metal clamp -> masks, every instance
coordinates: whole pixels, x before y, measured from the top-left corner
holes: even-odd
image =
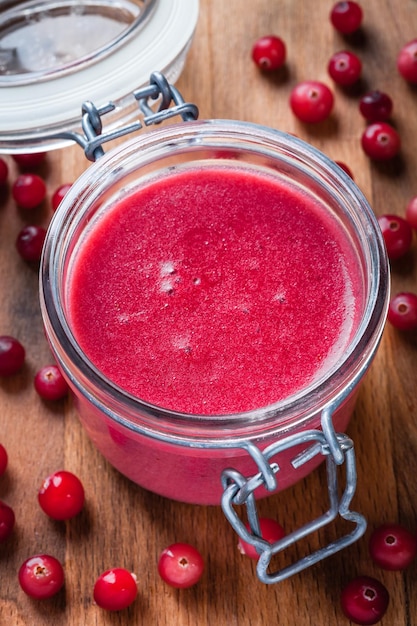
[[[248,479],[234,469],[224,470],[222,477],[224,491],[221,504],[224,514],[238,535],[247,543],[255,547],[260,556],[257,565],[257,574],[260,581],[269,584],[279,582],[299,572],[346,547],[361,537],[366,529],[366,519],[360,514],[349,509],[350,504],[355,492],[357,476],[353,441],[347,435],[335,433],[331,419],[333,406],[322,413],[322,430],[310,430],[292,435],[270,445],[261,452],[254,444],[246,444],[246,449],[258,465],[260,472]],[[329,508],[325,513],[272,544],[262,538],[255,498],[255,492],[261,485],[271,492],[276,489],[280,469],[278,463],[270,463],[269,460],[280,452],[307,443],[311,444],[304,452],[292,459],[293,468],[299,467],[319,454],[323,455],[326,461]],[[335,520],[339,516],[355,525],[352,531],[280,570],[270,573],[268,571],[272,557],[303,538],[313,533]],[[249,530],[237,513],[235,507],[245,504]],[[341,464],[345,467],[345,484],[341,494],[338,478],[338,468]]]
[[[178,90],[168,82],[165,76],[159,72],[153,72],[150,77],[149,85],[134,91],[133,95],[143,116],[143,123],[139,120],[127,125],[104,132],[103,131],[102,117],[116,108],[115,104],[111,102],[99,107],[89,101],[82,103],[82,118],[81,123],[83,134],[73,131],[65,131],[52,135],[58,139],[70,139],[82,147],[88,160],[95,161],[104,155],[103,144],[139,130],[145,125],[157,124],[179,115],[183,121],[197,120],[199,112],[197,106],[190,103],[186,103]],[[158,104],[155,111],[151,104],[151,101]]]

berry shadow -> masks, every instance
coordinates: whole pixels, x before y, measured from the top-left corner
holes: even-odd
[[[16,164],[16,175],[25,174],[36,174],[40,176],[45,180],[50,176],[53,171],[53,169],[48,159],[48,155],[46,154],[44,159],[38,164],[22,163]]]
[[[415,267],[414,256],[414,251],[410,248],[400,259],[390,260],[390,264],[391,270],[395,275],[405,279],[413,276]]]
[[[407,87],[410,92],[410,93],[412,96],[413,97],[417,97],[417,84],[412,84],[414,83],[407,82]]]
[[[58,419],[64,415],[66,408],[67,402],[71,402],[72,397],[70,393],[65,398],[58,400],[49,400],[42,398],[40,398],[42,405],[47,409],[48,413],[53,414],[54,417]]]
[[[10,197],[10,188],[8,184],[4,183],[5,184],[0,184],[0,208],[6,206]]]
[[[16,205],[17,212],[23,223],[37,225],[43,225],[48,215],[48,204],[46,199],[36,207],[32,209],[26,209]]]
[[[344,45],[357,49],[365,50],[369,45],[370,37],[370,33],[361,25],[354,33],[348,34],[338,33],[340,36]]]
[[[401,154],[399,154],[392,158],[385,161],[383,160],[380,161],[376,160],[372,160],[372,166],[379,174],[388,178],[394,178],[398,177],[403,176],[406,170],[406,162],[404,158]]]
[[[40,263],[40,261],[29,261],[22,258],[20,258],[21,264],[30,272],[37,276],[39,275]]]
[[[406,331],[394,328],[389,322],[386,323],[389,324],[390,330],[395,333],[396,339],[401,345],[401,349],[405,349],[410,350],[410,348],[417,351],[417,329],[407,330]]]
[[[51,598],[42,599],[41,601],[28,597],[28,601],[30,604],[30,611],[44,621],[45,624],[54,622],[57,624],[64,624],[66,606],[67,606],[66,600],[65,583],[62,589]],[[40,620],[39,623],[43,623]]]
[[[339,121],[336,115],[331,114],[327,119],[321,122],[308,124],[309,123],[302,123],[303,127],[307,133],[307,141],[309,141],[309,138],[317,139],[330,138],[336,136],[339,131]]]
[[[47,158],[36,168],[36,172],[45,180],[49,178],[53,172],[53,169],[50,163]]]
[[[25,362],[24,364],[18,373],[10,376],[4,376],[0,377],[0,386],[2,390],[6,393],[10,395],[18,395],[28,388],[31,382],[32,376],[28,365]]]
[[[290,75],[290,71],[289,66],[285,65],[273,71],[268,71],[260,70],[262,75],[263,79],[276,87],[281,86],[289,81]]]
[[[71,519],[63,521],[49,518],[50,523],[52,528],[55,533],[65,539],[69,536],[80,541],[83,539],[88,538],[91,534],[92,526],[91,515],[88,502],[86,499],[82,511]]]
[[[370,85],[365,77],[361,77],[352,85],[348,86],[336,85],[336,88],[346,97],[353,100],[357,100],[371,89]]]
[[[0,500],[5,501],[8,495],[8,494],[12,493],[16,485],[16,481],[13,477],[13,474],[8,467],[5,472],[1,477],[0,484]],[[2,545],[0,542],[0,546]]]

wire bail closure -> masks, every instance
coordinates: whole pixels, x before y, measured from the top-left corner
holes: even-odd
[[[340,398],[323,409],[321,416],[321,430],[308,430],[288,436],[270,445],[262,451],[256,446],[249,442],[243,446],[255,461],[260,471],[248,479],[235,469],[224,470],[222,477],[223,492],[221,504],[224,513],[233,528],[242,540],[255,547],[260,556],[257,563],[257,575],[260,581],[267,584],[277,583],[332,555],[358,540],[365,533],[367,522],[363,515],[350,509],[350,505],[356,489],[357,476],[353,441],[347,435],[334,432],[332,417],[336,409],[351,392],[355,384],[351,384]],[[276,462],[268,462],[279,453],[300,445],[307,445],[306,449],[292,460],[293,467],[298,468],[319,454],[324,455],[326,462],[327,488],[329,507],[326,512],[272,544],[262,538],[254,492],[261,486],[272,492],[277,488],[280,468]],[[339,516],[354,525],[353,530],[280,570],[269,573],[270,562],[275,555],[334,521]],[[249,528],[245,525],[234,507],[245,504]],[[345,480],[344,489],[340,487],[338,476],[338,467],[344,465]]]
[[[63,139],[70,139],[82,147],[86,157],[89,161],[95,161],[104,155],[103,144],[131,133],[138,131],[145,126],[157,124],[177,116],[181,117],[183,121],[192,121],[198,119],[199,111],[195,104],[185,102],[177,88],[170,84],[161,72],[153,72],[150,77],[149,84],[134,91],[133,95],[143,116],[143,123],[139,120],[127,125],[103,132],[102,116],[115,110],[116,104],[109,102],[99,107],[89,101],[85,101],[82,105],[82,115],[81,126],[84,134],[73,131],[65,131],[53,134],[50,138]],[[151,101],[155,104],[158,100],[158,105],[156,112],[152,106]]]

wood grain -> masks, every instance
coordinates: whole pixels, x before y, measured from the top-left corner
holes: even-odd
[[[29,221],[46,225],[51,216],[50,195],[59,184],[72,181],[88,166],[78,147],[49,153],[42,171],[48,183],[48,200],[29,216],[15,207],[9,189],[0,190],[0,333],[17,335],[27,348],[27,360],[23,373],[0,381],[0,440],[9,451],[9,469],[0,482],[0,498],[14,507],[17,523],[13,538],[0,546],[0,624],[18,626],[68,625],[253,626],[266,624],[307,626],[348,624],[339,607],[339,590],[350,577],[364,573],[378,577],[386,584],[392,599],[382,626],[408,626],[417,625],[416,563],[403,573],[381,571],[370,562],[366,543],[371,529],[383,521],[398,521],[417,531],[417,410],[416,402],[417,336],[402,334],[387,326],[376,358],[362,388],[349,431],[356,444],[359,483],[354,507],[365,514],[370,525],[365,537],[342,552],[278,585],[265,586],[256,579],[254,564],[238,554],[235,536],[218,507],[195,506],[172,502],[138,488],[110,467],[87,439],[70,400],[50,405],[38,399],[31,384],[36,369],[51,360],[41,323],[38,301],[37,271],[19,259],[13,246],[18,232]],[[231,118],[251,121],[291,132],[311,142],[331,157],[347,163],[377,215],[388,212],[403,215],[408,200],[417,193],[417,90],[404,82],[395,70],[396,54],[403,44],[417,36],[417,1],[368,0],[363,3],[365,18],[362,32],[345,40],[331,28],[327,17],[332,3],[320,0],[312,4],[296,0],[201,0],[201,15],[179,88],[187,99],[199,105],[201,118]],[[363,60],[363,81],[348,92],[334,87],[336,102],[332,119],[315,127],[305,127],[294,118],[288,107],[288,94],[297,81],[312,78],[331,83],[326,68],[331,53],[346,48],[357,52]],[[372,163],[363,155],[359,139],[365,123],[358,113],[359,95],[371,87],[389,92],[394,100],[393,122],[402,136],[402,156],[387,164]],[[35,495],[43,477],[61,467],[77,473],[83,481],[88,498],[84,512],[68,523],[52,523],[40,510]],[[261,502],[261,513],[281,520],[286,526],[296,527],[325,506],[322,467],[291,490]],[[63,561],[66,573],[66,587],[56,598],[39,604],[28,599],[18,587],[16,573],[23,559],[38,552],[51,552]],[[178,540],[193,542],[205,556],[207,565],[203,580],[193,589],[178,591],[165,586],[155,568],[158,554],[168,543]],[[103,570],[113,566],[124,566],[138,574],[139,596],[135,604],[123,613],[105,613],[92,602],[92,583]],[[258,36],[273,32],[282,36],[288,45],[287,67],[272,76],[261,75],[250,59],[251,45]],[[408,256],[392,265],[392,292],[416,289],[417,245],[415,241]],[[12,181],[18,172],[11,158],[6,156]]]

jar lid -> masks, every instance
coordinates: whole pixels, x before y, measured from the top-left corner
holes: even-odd
[[[161,71],[172,84],[179,77],[196,26],[198,15],[198,0],[117,0],[65,0],[59,3],[54,0],[6,0],[6,6],[0,14],[0,151],[12,153],[48,150],[69,144],[69,139],[58,139],[53,136],[63,131],[77,131],[80,127],[82,102],[89,100],[100,106],[112,101],[116,106],[106,120],[109,129],[137,117],[138,110],[132,91],[147,84],[152,71]]]

